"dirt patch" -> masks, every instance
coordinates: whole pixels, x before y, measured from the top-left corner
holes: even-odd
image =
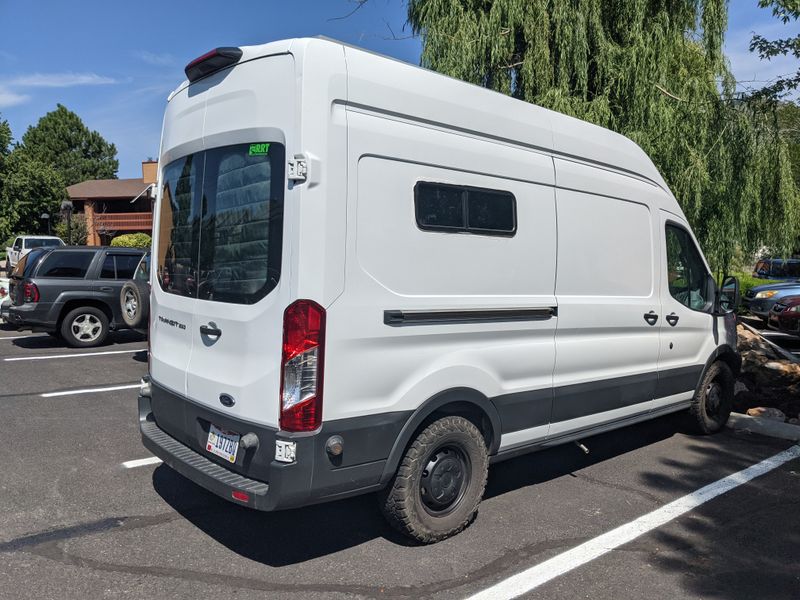
[[[742,358],[742,370],[736,386],[737,390],[734,400],[734,411],[745,413],[750,409],[761,407],[778,409],[784,413],[787,419],[797,419],[800,412],[800,364],[787,359],[760,336],[740,325],[738,325],[738,345]]]

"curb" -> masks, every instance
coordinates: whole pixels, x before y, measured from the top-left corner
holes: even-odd
[[[767,436],[796,442],[800,442],[800,426],[761,417],[755,417],[738,413],[731,413],[728,423],[728,427],[738,431],[749,433],[755,433]]]

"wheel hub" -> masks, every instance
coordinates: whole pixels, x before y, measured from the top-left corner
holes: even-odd
[[[707,414],[712,417],[716,415],[722,402],[722,388],[718,382],[715,381],[708,385],[706,392],[706,400],[705,405]]]
[[[427,508],[434,512],[444,512],[454,507],[459,501],[463,491],[467,472],[466,460],[461,452],[455,448],[445,447],[438,450],[431,455],[421,477],[420,484],[420,490],[422,501]]]

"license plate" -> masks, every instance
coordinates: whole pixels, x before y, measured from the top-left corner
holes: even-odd
[[[211,453],[221,457],[231,463],[235,463],[237,453],[238,449],[240,436],[236,434],[222,430],[210,423],[209,433],[206,446],[206,450]]]

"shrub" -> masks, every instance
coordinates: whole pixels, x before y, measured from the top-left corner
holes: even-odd
[[[72,245],[86,245],[88,234],[85,217],[83,214],[77,214],[73,213],[70,220],[71,236],[71,241]],[[70,240],[68,234],[66,219],[63,218],[57,222],[53,228],[53,234],[62,239],[65,243],[69,244]]]
[[[111,246],[116,247],[145,248],[150,248],[152,240],[150,235],[143,233],[134,233],[132,234],[126,234],[115,237],[111,242]]]

